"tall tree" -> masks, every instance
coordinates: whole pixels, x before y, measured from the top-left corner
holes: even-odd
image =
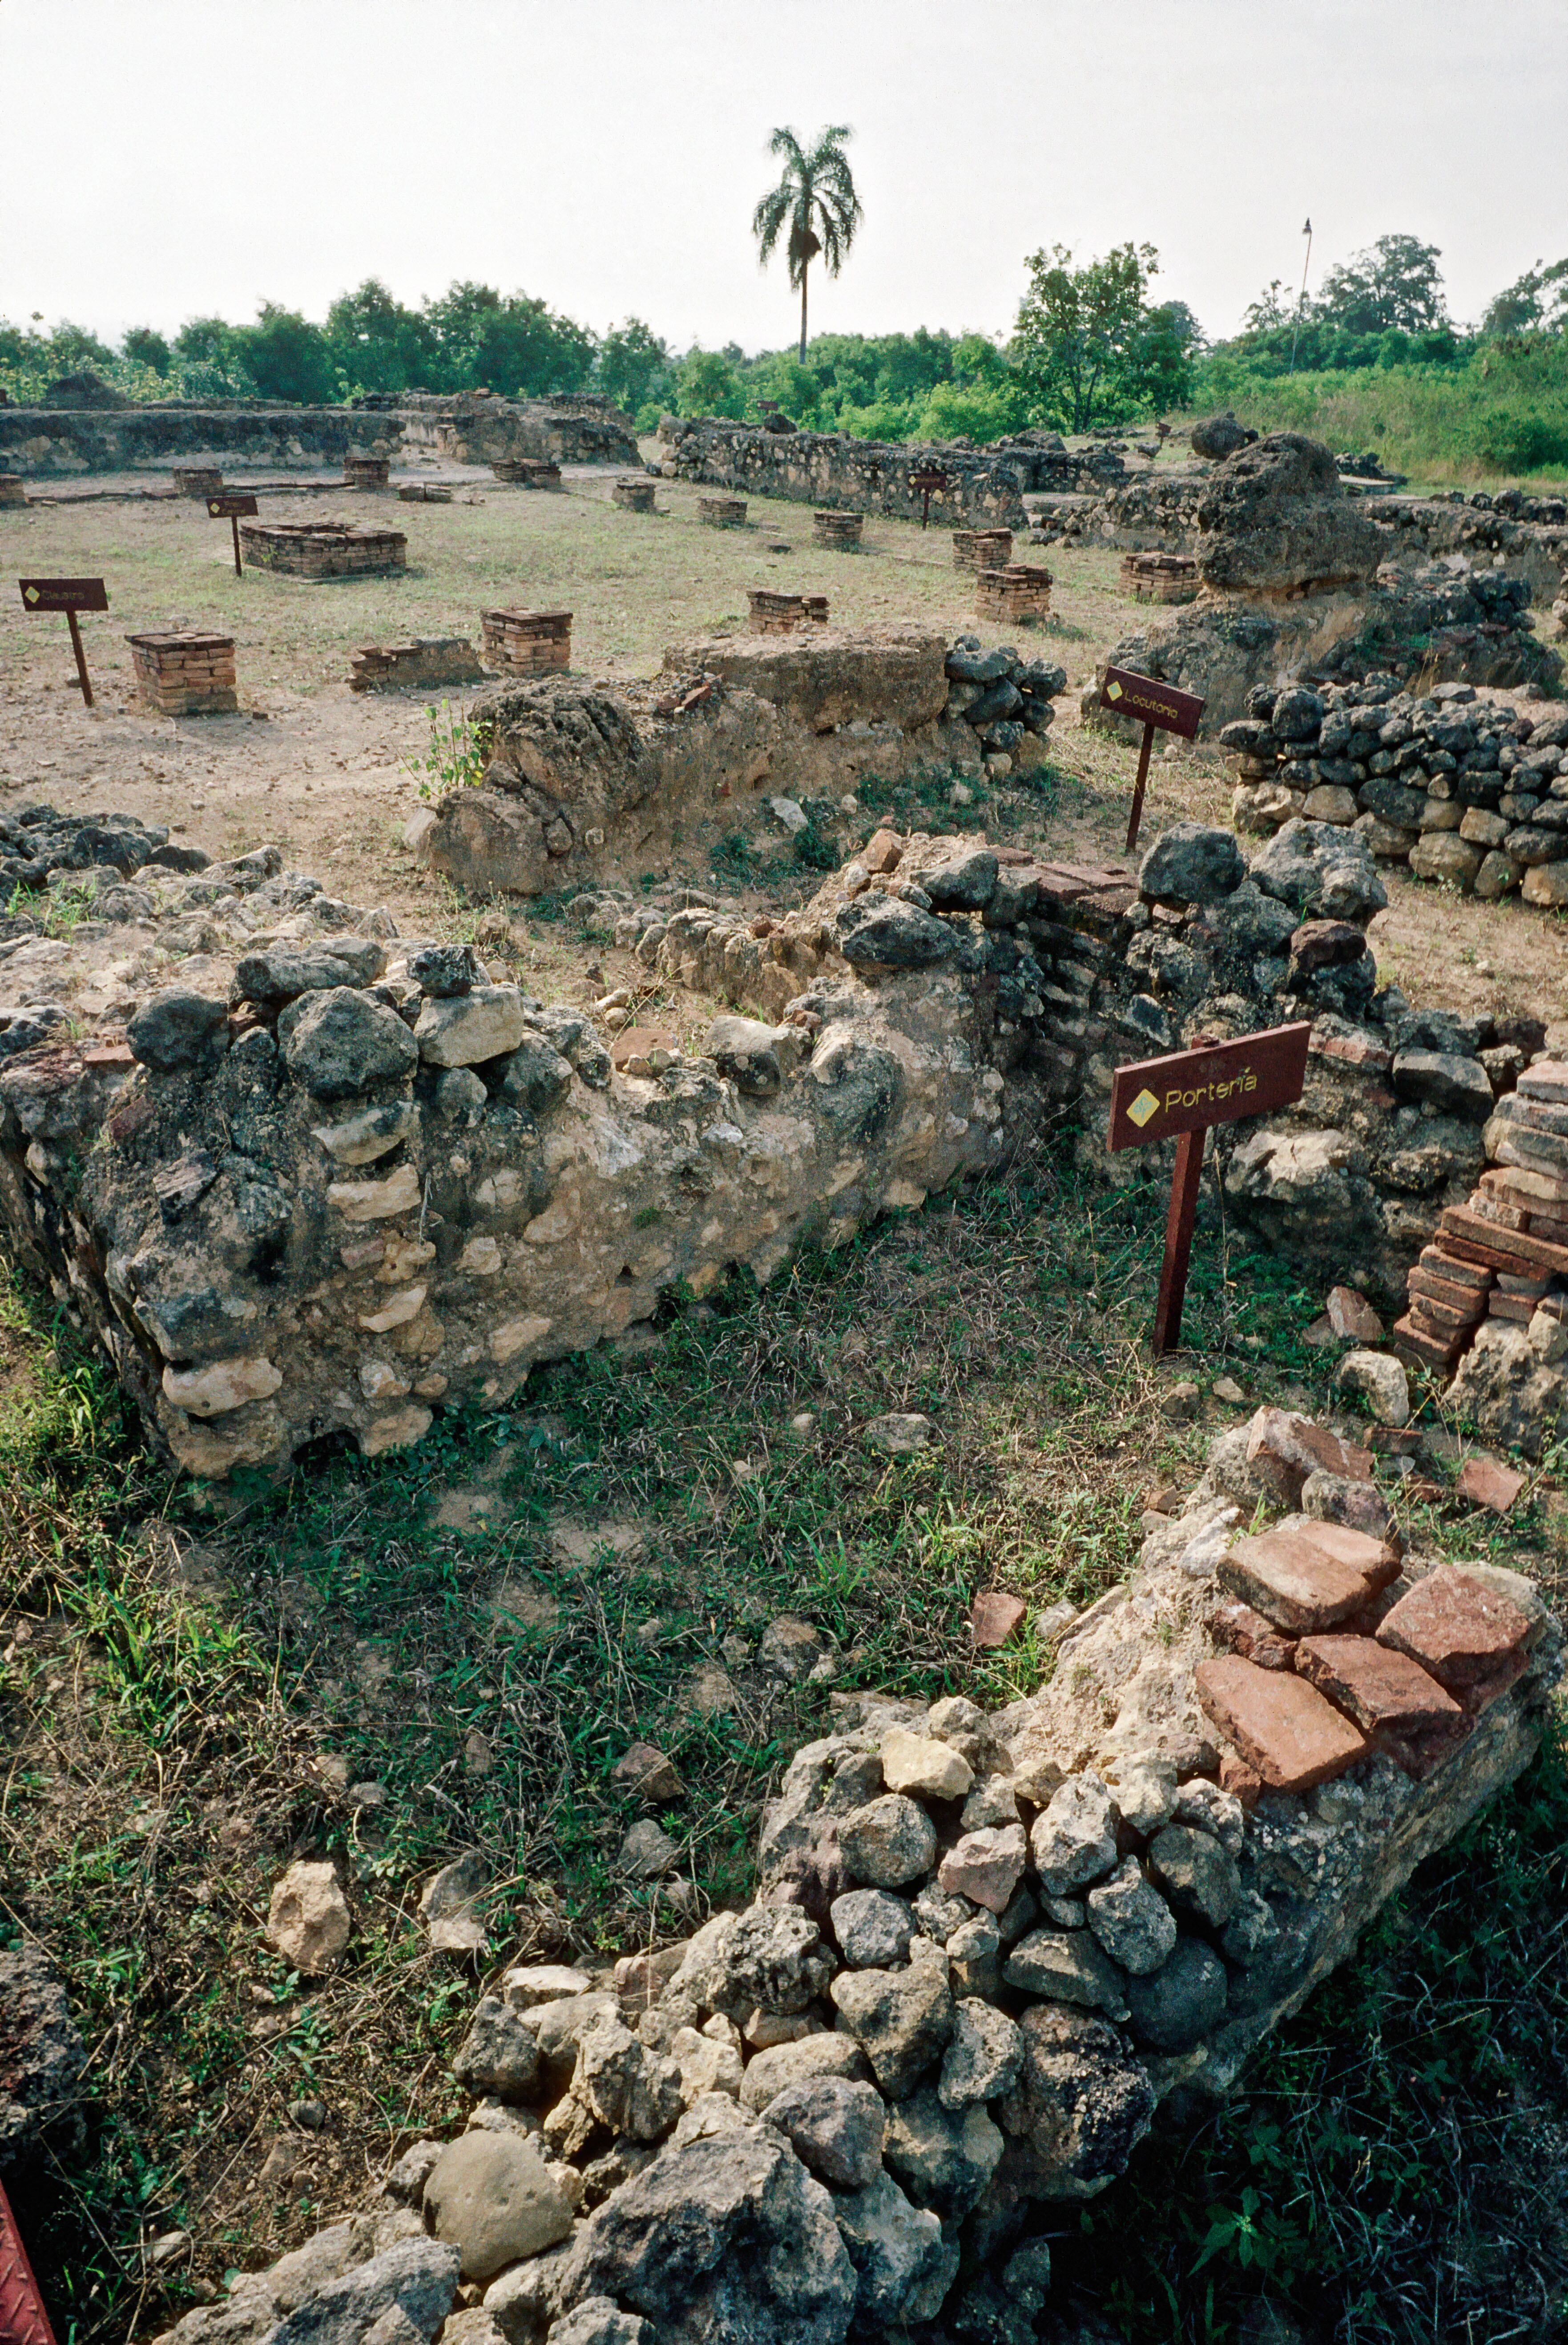
[[[807,282],[810,262],[820,255],[831,276],[837,276],[863,217],[844,145],[852,135],[849,126],[830,126],[820,132],[813,147],[804,150],[793,128],[776,128],[770,141],[770,152],[784,165],[778,182],[758,203],[752,221],[761,263],[765,265],[787,228],[786,249],[789,284],[801,293],[799,362],[805,364],[807,332]]]
[[[1378,333],[1392,330],[1412,334],[1439,330],[1447,322],[1438,249],[1405,233],[1381,236],[1372,247],[1327,272],[1314,311],[1324,321],[1358,333]]]
[[[1157,331],[1144,300],[1147,283],[1158,270],[1155,248],[1128,243],[1076,269],[1070,249],[1059,247],[1027,257],[1029,282],[1018,311],[1013,350],[1019,372],[1040,415],[1074,432],[1085,431],[1101,418],[1118,421],[1142,407],[1170,402],[1173,376],[1179,376],[1180,335],[1171,314]]]

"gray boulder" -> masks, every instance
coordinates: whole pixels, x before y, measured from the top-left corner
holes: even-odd
[[[241,997],[266,1008],[277,1008],[307,993],[347,985],[358,988],[369,985],[384,971],[388,959],[384,949],[375,939],[343,937],[304,948],[278,947],[242,956],[236,969],[236,986]]]
[[[884,2153],[885,2166],[915,2205],[932,2208],[946,2220],[956,2220],[969,2211],[984,2192],[1002,2156],[1005,2138],[978,2102],[954,2112],[945,2107],[936,2089],[927,2086],[889,2111]]]
[[[1230,830],[1184,820],[1165,830],[1148,848],[1139,869],[1139,890],[1144,898],[1183,904],[1218,905],[1234,892],[1246,877],[1246,865],[1235,836]]]
[[[916,1920],[908,1903],[883,1890],[865,1889],[849,1892],[832,1902],[829,1918],[845,1961],[856,1968],[893,1966],[905,1962]]]
[[[957,2004],[953,2034],[944,2057],[936,2091],[943,2106],[951,2111],[999,2097],[1013,2090],[1023,2057],[1023,2040],[1017,2022],[991,2001],[969,1997]]]
[[[126,1036],[134,1058],[156,1073],[209,1071],[224,1055],[228,1046],[228,1001],[176,987],[158,993],[129,1020]]]
[[[918,969],[935,966],[953,957],[958,942],[954,929],[930,913],[898,898],[873,893],[861,897],[844,908],[838,917],[838,948],[845,959],[856,969]]]
[[[1107,1786],[1095,1775],[1072,1776],[1059,1785],[1032,1827],[1031,1846],[1036,1868],[1047,1894],[1067,1895],[1107,1873],[1117,1860],[1117,1810]]]
[[[1133,2056],[1117,2028],[1058,2004],[1043,2004],[1025,2013],[1020,2022],[1025,2052],[1017,2086],[997,2107],[998,2121],[1019,2147],[1030,2194],[1049,2199],[1082,2199],[1094,2196],[1125,2169],[1135,2146],[1148,2134],[1156,2105],[1155,2091],[1143,2064]]]
[[[501,1088],[505,1101],[536,1115],[547,1114],[570,1091],[573,1066],[541,1035],[529,1033],[506,1060]]]
[[[550,2327],[546,2345],[657,2345],[657,2334],[652,2325],[638,2315],[623,2313],[610,2297],[594,2297],[585,2300]]]
[[[1190,444],[1196,455],[1213,461],[1221,460],[1233,454],[1258,436],[1240,425],[1229,409],[1215,415],[1200,420],[1191,427]]]
[[[944,1962],[938,1956],[899,1970],[845,1971],[835,1979],[830,1992],[845,2029],[863,2048],[883,2093],[892,2101],[905,2097],[945,2050],[953,2032],[955,2015]]]
[[[1240,1877],[1234,1858],[1209,1831],[1176,1823],[1164,1828],[1149,1844],[1149,1865],[1154,1877],[1178,1910],[1218,1929],[1223,1927],[1234,1913],[1241,1893]]]
[[[767,2123],[780,2128],[806,2166],[823,2180],[840,2188],[861,2189],[873,2181],[881,2167],[887,2114],[885,2106],[871,2084],[840,2077],[821,2077],[786,2086],[763,2111]]]
[[[334,2279],[290,2312],[270,2332],[267,2345],[359,2345],[370,2327],[390,2311],[400,2312],[419,2337],[429,2340],[451,2309],[460,2272],[458,2247],[430,2238],[405,2238]]]
[[[1141,1976],[1158,1969],[1174,1949],[1178,1934],[1175,1919],[1162,1897],[1147,1880],[1136,1858],[1128,1857],[1105,1882],[1090,1889],[1086,1901],[1087,1926],[1106,1954],[1124,1970]]]
[[[283,1012],[278,1022],[278,1036],[288,1071],[315,1097],[329,1100],[350,1098],[411,1076],[420,1058],[412,1034],[397,1013],[350,987],[340,986],[307,994]]]
[[[1252,863],[1251,878],[1265,893],[1301,913],[1362,924],[1389,901],[1369,847],[1355,832],[1296,816],[1284,824]]]
[[[740,1914],[723,1946],[721,1971],[708,1997],[713,2006],[739,2020],[758,2007],[789,2015],[804,2012],[825,1988],[835,1965],[815,1923],[798,1906],[758,1905]]]
[[[1112,2019],[1125,2018],[1128,2009],[1126,1975],[1086,1931],[1041,1929],[1029,1934],[1014,1947],[1003,1970],[1005,1983],[1026,1994],[1105,2011]]]
[[[720,1074],[734,1081],[738,1090],[746,1097],[770,1097],[782,1088],[784,1061],[781,1053],[781,1042],[793,1053],[800,1037],[794,1030],[781,1030],[757,1020],[726,1014],[713,1020],[705,1041],[705,1055],[713,1059]]]
[[[839,1847],[851,1873],[862,1882],[879,1888],[896,1888],[929,1872],[936,1856],[936,1833],[930,1818],[919,1804],[904,1794],[886,1794],[843,1816],[838,1826]]]
[[[534,2138],[515,2133],[483,2130],[465,2133],[446,2148],[426,2182],[423,2198],[425,2222],[436,2239],[447,2241],[460,2251],[462,2279],[481,2282],[491,2279],[508,2264],[533,2256],[564,2238],[572,2230],[572,2210]]]
[[[588,2218],[561,2280],[561,2301],[569,2309],[592,2297],[607,2297],[654,2320],[663,2345],[839,2345],[848,2333],[856,2295],[855,2273],[835,2219],[834,2202],[776,2131],[737,2128],[666,2148]]]
[[[927,895],[935,910],[982,910],[991,900],[996,888],[999,867],[996,855],[984,848],[966,843],[955,846],[944,841],[938,852],[926,858],[906,855],[899,867],[899,878],[908,878]]]
[[[23,1944],[0,1954],[0,2170],[37,2158],[43,2136],[64,2120],[75,2127],[75,2104],[87,2057],[82,2039],[70,2016],[66,1989],[45,1955],[35,1947]]]
[[[834,2208],[838,2228],[857,2278],[853,2334],[856,2341],[880,2329],[935,2316],[956,2270],[957,2249],[945,2242],[941,2222],[933,2211],[916,2208],[885,2172],[861,2192],[836,2199]]]
[[[1128,1981],[1128,1998],[1134,2035],[1138,2042],[1159,2053],[1175,2053],[1189,2050],[1222,2022],[1227,2005],[1226,1969],[1217,1955],[1202,1941],[1183,1937],[1167,1963],[1153,1975]]]
[[[476,2094],[522,2099],[532,2091],[539,2075],[540,2055],[536,2031],[521,2014],[494,1996],[484,1996],[476,2008],[467,2035],[453,2059],[452,2070],[459,2082]]]
[[[428,998],[435,1000],[454,999],[471,991],[475,985],[483,981],[484,973],[471,948],[461,944],[434,944],[423,948],[409,959],[409,977]]]
[[[1443,1112],[1455,1114],[1473,1122],[1485,1122],[1493,1113],[1493,1095],[1486,1070],[1478,1060],[1451,1052],[1411,1049],[1396,1053],[1391,1069],[1394,1091],[1402,1100],[1431,1103]]]

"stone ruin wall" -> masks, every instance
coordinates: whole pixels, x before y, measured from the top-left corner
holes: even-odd
[[[1522,1574],[1411,1552],[1389,1520],[1368,1454],[1330,1426],[1267,1408],[1213,1443],[1201,1481],[1148,1535],[1130,1579],[1060,1629],[1047,1683],[995,1713],[957,1696],[927,1706],[865,1693],[833,1697],[834,1731],[795,1753],[762,1822],[756,1901],[711,1916],[688,1939],[602,1966],[503,1966],[475,2005],[451,2066],[470,2103],[465,2129],[405,2147],[364,2207],[262,2274],[237,2276],[227,2301],[186,2314],[170,2345],[431,2338],[473,2345],[869,2345],[940,2321],[939,2336],[1028,2345],[1051,2301],[1050,2228],[1119,2176],[1155,2127],[1171,2142],[1234,2082],[1255,2046],[1345,1958],[1381,1904],[1530,1762],[1561,1668],[1561,1631]],[[276,1884],[268,1934],[308,1977],[339,1959],[353,1921],[330,1863],[297,1861]],[[429,1911],[460,1862],[426,1889]]]
[[[771,429],[710,418],[688,420],[666,415],[658,427],[665,476],[819,506],[921,521],[926,501],[912,477],[928,469],[946,472],[950,486],[930,495],[930,523],[942,528],[1004,525],[1022,531],[1026,524],[1025,494],[1043,491],[1068,492],[1123,476],[1120,456],[1103,449],[1072,454],[1055,432],[1037,431],[982,450],[949,443],[879,443],[845,435],[803,431],[776,418]]]
[[[637,462],[632,422],[603,401],[415,397],[370,409],[298,406],[240,401],[200,405],[180,402],[86,409],[0,407],[0,463],[38,481],[84,474],[170,467],[174,462],[206,456],[280,470],[337,463],[353,449],[393,458],[431,457],[466,463],[489,463],[495,455],[533,455],[573,462]]]

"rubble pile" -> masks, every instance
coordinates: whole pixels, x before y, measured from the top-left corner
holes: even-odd
[[[1061,1631],[1049,1682],[1000,1712],[953,1696],[927,1707],[871,1694],[835,1697],[835,1731],[795,1753],[761,1826],[756,1902],[709,1918],[689,1939],[594,1970],[511,1968],[478,2003],[452,2065],[474,2101],[466,2131],[405,2148],[375,2205],[177,2325],[174,2345],[258,2345],[286,2308],[300,2335],[358,2337],[384,2305],[427,2339],[464,2289],[448,2339],[504,2345],[800,2345],[930,2334],[1027,2345],[1050,2299],[1049,2228],[1124,2171],[1165,2101],[1170,2127],[1230,2087],[1256,2045],[1344,1959],[1387,1898],[1529,1762],[1561,1665],[1561,1637],[1530,1580],[1514,1572],[1405,1552],[1360,1446],[1334,1427],[1268,1408],[1211,1446],[1205,1476],[1175,1513],[1153,1520],[1136,1571]]]
[[[1257,688],[1248,697],[1248,715],[1221,732],[1239,779],[1232,811],[1239,827],[1265,833],[1298,817],[1351,827],[1379,859],[1406,863],[1414,875],[1494,900],[1519,889],[1525,901],[1549,908],[1568,902],[1568,714],[1521,714],[1507,703],[1479,699],[1472,685],[1449,683],[1422,695],[1400,690],[1393,675],[1373,673],[1358,685]],[[1520,590],[1489,572],[1474,582],[1492,581],[1511,604]]]

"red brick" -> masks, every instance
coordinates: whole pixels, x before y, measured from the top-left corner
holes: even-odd
[[[1312,1633],[1334,1627],[1359,1611],[1399,1574],[1399,1558],[1387,1544],[1340,1525],[1297,1518],[1273,1530],[1236,1542],[1219,1562],[1221,1585],[1280,1628],[1293,1633]]]
[[[1385,1332],[1382,1321],[1362,1294],[1352,1288],[1340,1285],[1330,1290],[1327,1299],[1326,1315],[1336,1335],[1360,1342],[1376,1342],[1381,1340]]]
[[[1370,1735],[1383,1730],[1410,1731],[1452,1723],[1462,1716],[1460,1706],[1425,1670],[1403,1652],[1380,1644],[1376,1639],[1348,1634],[1302,1638],[1296,1650],[1296,1670]]]
[[[1361,1731],[1300,1676],[1261,1669],[1239,1657],[1227,1655],[1199,1664],[1194,1677],[1199,1707],[1270,1788],[1300,1792],[1336,1777],[1368,1754],[1369,1745]]]
[[[994,1591],[976,1596],[971,1608],[970,1619],[974,1645],[980,1650],[990,1650],[1005,1644],[1022,1620],[1027,1608],[1023,1599],[1002,1592]]]
[[[1249,1430],[1248,1460],[1283,1501],[1294,1505],[1309,1475],[1319,1470],[1354,1479],[1371,1479],[1373,1463],[1369,1451],[1345,1442],[1307,1416],[1266,1406],[1255,1413]]]
[[[1457,1487],[1460,1497],[1470,1503],[1501,1514],[1508,1511],[1525,1485],[1526,1477],[1492,1457],[1474,1457],[1466,1461],[1460,1475]]]
[[[1517,1607],[1484,1579],[1452,1567],[1439,1567],[1408,1591],[1376,1630],[1379,1641],[1415,1660],[1472,1713],[1495,1698],[1523,1673],[1532,1623]]]
[[[1536,1266],[1553,1273],[1568,1273],[1568,1250],[1522,1233],[1508,1233],[1502,1242],[1505,1250],[1520,1258],[1526,1275]],[[1450,1207],[1443,1213],[1440,1225],[1444,1238],[1452,1244],[1468,1240],[1478,1247],[1488,1243],[1496,1225],[1465,1207]],[[1501,1266],[1511,1270],[1515,1266],[1511,1260]]]
[[[1395,1349],[1412,1358],[1419,1364],[1447,1369],[1452,1367],[1466,1345],[1463,1335],[1444,1341],[1420,1325],[1409,1315],[1396,1322],[1392,1332]]]
[[[1265,1669],[1289,1669],[1293,1667],[1295,1642],[1249,1604],[1236,1598],[1213,1606],[1205,1623],[1218,1649],[1237,1653]]]
[[[1234,1751],[1228,1749],[1220,1756],[1219,1776],[1220,1788],[1233,1794],[1249,1812],[1254,1808],[1264,1787],[1260,1774]]]

